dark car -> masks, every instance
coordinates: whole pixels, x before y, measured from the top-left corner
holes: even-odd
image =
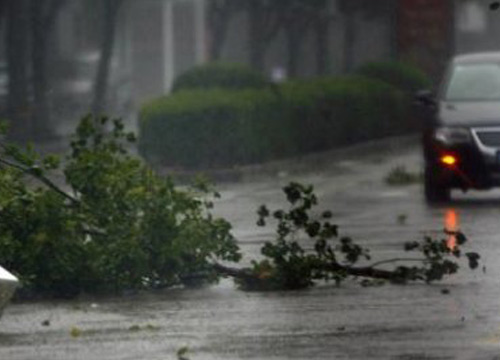
[[[425,129],[423,135],[423,145],[425,164],[425,197],[430,202],[449,201],[451,188],[458,188],[464,191],[471,189],[489,189],[500,185],[500,52],[458,55],[451,61],[439,91],[435,96],[428,92],[422,92],[417,95],[417,99],[424,111],[425,119]]]

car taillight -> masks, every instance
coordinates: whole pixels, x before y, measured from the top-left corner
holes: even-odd
[[[449,154],[445,154],[441,156],[440,160],[442,164],[452,167],[457,164],[458,160],[454,155]]]

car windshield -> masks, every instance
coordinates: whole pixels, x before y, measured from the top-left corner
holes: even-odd
[[[446,91],[445,99],[449,101],[485,101],[500,100],[500,64],[494,63],[482,63],[480,64],[460,64],[455,66],[452,70]]]

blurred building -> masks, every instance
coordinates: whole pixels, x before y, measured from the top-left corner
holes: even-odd
[[[123,45],[126,50],[122,55],[127,57],[126,68],[130,75],[132,96],[136,104],[168,92],[176,76],[195,65],[209,61],[209,44],[213,35],[207,21],[209,0],[142,0],[129,2],[124,15],[122,33],[126,39]],[[367,61],[390,58],[393,51],[391,14],[371,18],[360,14],[355,16],[356,40],[353,46],[354,67]],[[225,41],[221,53],[221,61],[249,63],[248,27],[248,15],[240,11],[230,21]],[[331,54],[329,66],[332,73],[342,73],[344,26],[342,17],[336,8],[336,1],[332,0],[330,8],[332,20],[329,29],[329,53]],[[264,58],[264,70],[268,75],[277,74],[286,79],[287,74],[287,58],[285,44],[285,35],[282,30],[271,43]],[[315,75],[313,33],[307,33],[300,51],[297,75],[304,77]]]
[[[397,4],[396,39],[397,37],[397,59],[416,65],[424,71],[434,79],[440,77],[445,67],[448,60],[455,50],[454,31],[455,33],[455,2],[451,0],[399,0]]]
[[[209,0],[125,0],[117,20],[116,38],[109,82],[108,111],[119,116],[134,115],[144,101],[168,93],[176,76],[193,66],[210,60],[209,47],[214,35],[209,19]],[[439,75],[447,59],[454,53],[500,49],[500,12],[489,11],[488,0],[377,0],[376,5],[384,4],[383,11],[355,12],[350,20],[355,32],[352,42],[349,67],[354,68],[367,61],[397,59],[415,63],[433,76]],[[100,1],[69,0],[58,16],[51,47],[51,101],[57,104],[54,112],[59,119],[88,112],[99,59],[102,18],[97,11]],[[338,74],[345,71],[347,18],[342,11],[341,0],[328,0],[328,74]],[[221,61],[250,63],[248,12],[238,12],[229,20],[227,34],[221,50]],[[283,80],[289,76],[286,32],[282,29],[273,39],[265,53],[263,68],[268,75]],[[311,77],[317,74],[315,60],[317,50],[313,30],[306,30],[299,51],[296,75],[300,77]],[[0,98],[5,93],[7,80],[4,55],[0,54]]]
[[[462,53],[484,51],[500,51],[500,10],[492,10],[488,7],[492,1],[488,0],[455,0],[455,49],[456,53]]]

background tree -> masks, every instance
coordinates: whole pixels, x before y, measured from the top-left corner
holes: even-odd
[[[6,24],[6,44],[8,81],[7,115],[11,123],[11,137],[18,140],[29,139],[42,139],[48,136],[51,131],[49,98],[47,94],[50,87],[47,65],[49,53],[47,48],[59,11],[67,0],[22,0],[18,1],[1,1],[0,6],[0,18],[5,16]]]
[[[4,23],[5,25],[6,12],[7,4],[7,0],[0,0],[0,37],[5,40],[5,28]],[[4,99],[0,99],[0,117],[6,116],[5,115],[5,104]],[[1,49],[5,51],[7,49]]]
[[[257,70],[263,70],[265,57],[268,47],[282,29],[285,33],[287,46],[287,69],[290,76],[296,76],[298,72],[298,60],[301,54],[301,49],[305,36],[310,30],[314,29],[316,41],[317,74],[326,74],[329,60],[328,48],[329,44],[329,37],[328,33],[330,23],[333,18],[328,11],[331,1],[327,0],[276,0],[272,1],[266,0],[245,0],[245,6],[249,19],[249,38],[250,62]]]
[[[245,7],[248,13],[249,25],[249,40],[250,62],[252,66],[258,70],[264,70],[265,57],[268,47],[279,31],[285,17],[285,11],[290,2],[287,0],[245,0]]]
[[[334,18],[329,12],[329,0],[317,0],[313,2],[316,9],[316,14],[314,24],[314,35],[316,47],[316,75],[323,75],[328,73],[330,69],[329,67],[330,59],[329,47],[330,39],[329,32],[331,23]]]
[[[329,57],[328,50],[329,34],[328,36],[329,24],[332,18],[328,11],[328,6],[330,2],[327,0],[293,0],[288,2],[288,5],[283,7],[282,11],[284,11],[283,24],[287,40],[288,64],[287,68],[289,76],[293,77],[297,76],[298,70],[298,60],[302,53],[301,48],[303,44],[305,36],[313,29],[316,41],[316,52],[317,72],[319,75],[326,73],[327,65]]]
[[[106,106],[106,99],[108,88],[108,81],[110,72],[110,68],[115,41],[115,35],[119,11],[125,0],[102,0],[101,4],[103,13],[102,30],[100,49],[100,56],[94,86],[94,96],[92,102],[92,112],[97,115],[102,114]]]
[[[58,13],[67,0],[31,0],[30,4],[32,45],[31,58],[31,62],[33,77],[33,98],[34,104],[32,114],[33,129],[37,137],[43,138],[51,135],[52,128],[50,117],[50,108],[48,96],[48,90],[50,87],[47,68],[48,56],[47,47],[48,41],[51,37]]]
[[[6,1],[8,0],[0,0],[0,30],[5,17],[6,7]]]
[[[357,36],[357,31],[356,18],[359,14],[367,19],[372,19],[389,14],[395,8],[396,4],[391,0],[382,0],[378,1],[364,0],[338,0],[338,9],[342,14],[344,25],[343,53],[342,70],[345,72],[350,72],[353,68],[355,64],[355,55],[354,53]]]
[[[233,17],[242,7],[243,2],[240,0],[209,0],[208,5],[208,22],[211,34],[211,37],[209,45],[209,57],[211,61],[216,61],[220,59],[221,53],[226,39],[228,27],[230,22]]]
[[[11,123],[11,129],[10,136],[15,139],[20,139],[24,134],[32,132],[31,115],[31,109],[28,100],[28,63],[29,19],[28,13],[29,5],[28,0],[18,0],[14,1],[7,1],[6,8],[7,21],[6,36],[8,79],[7,115]]]
[[[284,19],[284,29],[286,37],[287,47],[287,72],[289,77],[296,77],[298,74],[298,65],[304,38],[311,24],[314,19],[314,13],[306,1],[300,0],[296,0],[291,2],[287,8],[283,9],[286,13]]]

